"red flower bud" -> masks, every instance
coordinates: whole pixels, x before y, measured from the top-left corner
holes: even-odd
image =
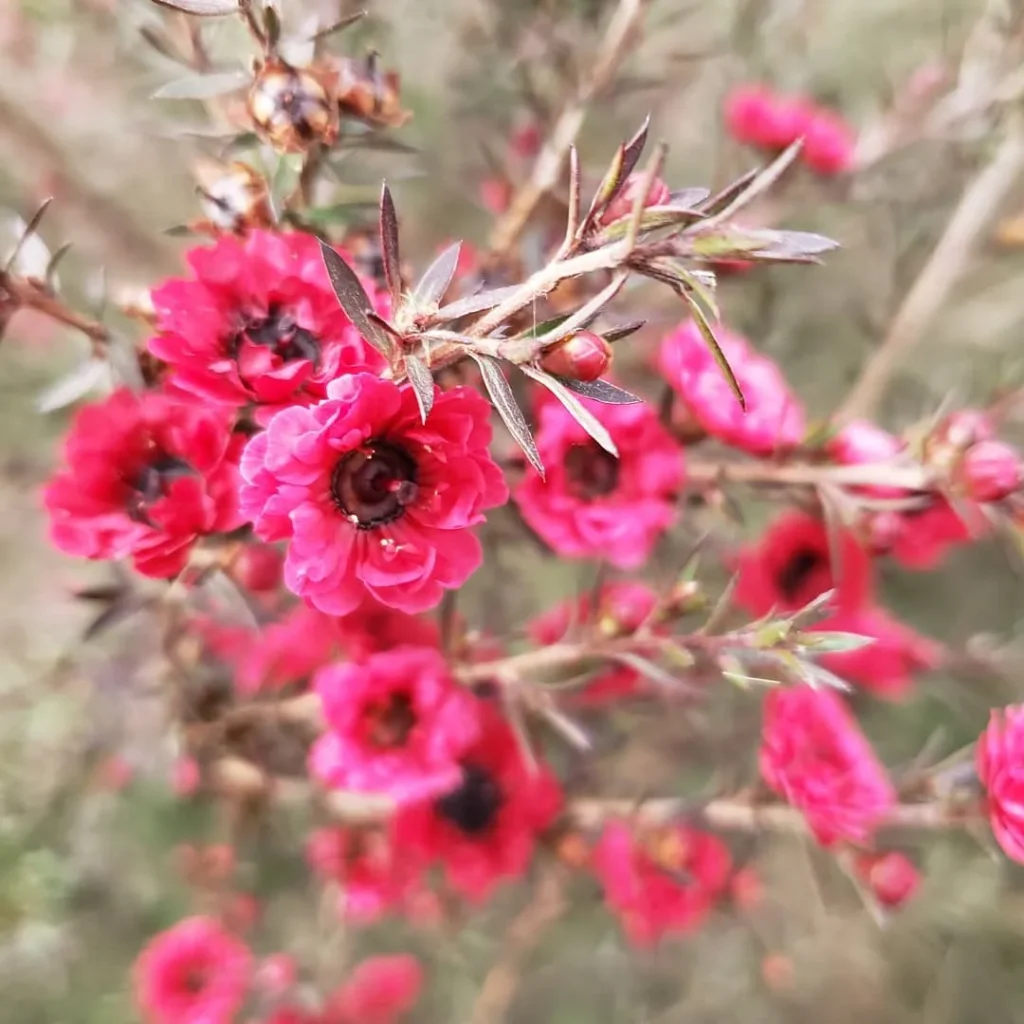
[[[629,176],[621,190],[601,215],[598,222],[604,226],[629,216],[639,192],[643,187],[646,175],[642,173],[634,173]],[[655,179],[645,201],[645,207],[663,205],[669,202],[671,193],[667,184],[660,179]]]
[[[612,354],[611,346],[602,336],[590,331],[579,331],[546,351],[541,360],[541,367],[548,372],[571,379],[583,381],[593,381],[602,376],[607,370],[611,362]]]
[[[920,883],[920,873],[911,860],[900,852],[888,852],[878,855],[866,855],[858,859],[857,872],[863,881],[870,889],[876,900],[884,907],[894,908],[903,904],[914,895]]]
[[[235,582],[247,590],[257,593],[275,590],[281,584],[282,576],[283,558],[281,552],[269,544],[252,543],[245,546],[233,562],[232,573]]]
[[[1023,474],[1020,453],[1008,443],[993,439],[981,441],[971,446],[964,454],[959,470],[960,480],[964,490],[969,497],[978,502],[995,502],[1007,497],[1021,486]]]

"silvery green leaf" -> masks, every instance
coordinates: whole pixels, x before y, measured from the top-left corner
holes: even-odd
[[[372,311],[372,305],[356,274],[330,245],[320,239],[321,253],[334,291],[342,308],[365,340],[390,362],[394,348],[391,336],[368,317],[367,313]]]
[[[566,409],[600,447],[613,456],[618,457],[617,447],[604,425],[580,402],[578,398],[559,381],[551,375],[527,365],[519,367],[524,373],[550,390]]]
[[[37,408],[40,413],[50,413],[66,407],[82,398],[104,383],[110,383],[110,368],[103,359],[90,358],[70,373],[42,392],[37,399]]]
[[[379,210],[379,233],[384,275],[390,295],[392,312],[398,310],[401,304],[403,287],[399,243],[398,223],[393,198],[386,182],[382,185]]]
[[[494,405],[513,438],[523,451],[530,463],[543,478],[544,467],[530,429],[498,362],[491,357],[470,353],[480,368],[485,385]]]
[[[251,76],[244,70],[191,75],[171,81],[162,86],[151,95],[153,99],[199,100],[212,98],[242,89],[251,82]]]
[[[841,653],[857,650],[876,642],[876,638],[852,633],[837,631],[821,631],[823,632],[800,633],[794,638],[795,642],[807,649],[807,653],[814,655]]]
[[[435,386],[433,376],[425,361],[416,355],[408,354],[405,358],[405,369],[419,406],[421,415],[421,420],[425,423],[434,403],[435,395]]]
[[[716,363],[737,399],[742,409],[746,411],[746,403],[744,395],[732,369],[714,334],[713,329],[706,315],[700,305],[689,292],[683,290],[682,294],[690,308],[695,322]]]
[[[459,299],[446,305],[439,310],[437,315],[439,319],[450,320],[455,320],[467,315],[488,310],[499,305],[515,294],[521,289],[521,285],[511,285],[483,291]]]
[[[239,6],[238,0],[152,0],[158,5],[196,16],[223,16],[237,13]]]
[[[461,250],[461,242],[456,242],[443,250],[429,266],[415,287],[414,296],[417,305],[430,306],[439,303],[448,289],[457,268]]]
[[[604,380],[582,381],[551,375],[556,380],[563,386],[584,397],[603,404],[618,405],[638,404],[643,402],[641,398]]]

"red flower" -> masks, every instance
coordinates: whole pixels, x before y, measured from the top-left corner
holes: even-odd
[[[135,568],[144,575],[160,578],[172,577],[183,570],[194,542],[204,535],[231,530],[242,524],[236,504],[238,439],[225,417],[209,410],[186,406],[160,393],[137,396],[122,388],[100,402],[78,411],[65,444],[66,468],[58,472],[45,489],[44,501],[51,518],[50,537],[63,552],[93,559],[117,559],[131,556]]]
[[[878,903],[887,908],[895,908],[904,904],[916,893],[921,881],[920,873],[915,865],[905,854],[895,851],[880,854],[866,854],[856,859],[857,874],[872,893]]]
[[[977,502],[994,502],[1003,500],[1019,489],[1024,478],[1024,465],[1019,452],[1009,444],[996,439],[987,439],[978,442],[967,449],[958,468],[959,482],[969,498]]]
[[[440,631],[435,620],[422,615],[411,615],[372,601],[367,601],[354,611],[336,621],[345,653],[351,660],[359,660],[378,652],[387,651],[399,646],[440,647]]]
[[[772,789],[802,811],[818,841],[827,846],[843,839],[860,844],[868,840],[895,802],[895,794],[882,766],[839,697],[830,691],[800,686],[776,689],[767,694],[760,760],[762,777]]]
[[[731,867],[731,858],[725,845],[718,838],[683,825],[669,826],[635,837],[625,822],[613,821],[608,824],[594,852],[593,861],[595,871],[604,889],[606,902],[620,917],[622,925],[631,941],[639,945],[651,945],[667,934],[687,933],[699,927],[727,886]]]
[[[1024,863],[1024,706],[1018,705],[992,711],[989,725],[978,741],[976,756],[977,774],[987,791],[987,806],[990,823],[996,839],[1003,850],[1011,859]]]
[[[574,558],[603,558],[619,568],[636,568],[647,559],[659,537],[673,523],[677,515],[675,497],[684,480],[682,451],[646,404],[612,405],[585,403],[608,430],[619,451],[618,459],[601,448],[558,401],[550,400],[540,405],[537,444],[546,469],[546,479],[530,468],[514,496],[527,523],[559,555]]]
[[[801,511],[794,510],[782,513],[767,529],[757,543],[746,548],[740,554],[737,567],[739,575],[735,595],[737,603],[754,616],[766,615],[774,608],[782,612],[796,611],[829,589],[837,590],[834,600],[838,610],[860,609],[869,601],[872,588],[872,565],[869,557],[849,531],[839,530],[838,538],[842,567],[838,580],[833,570],[828,529],[819,518]]]
[[[196,278],[168,280],[153,292],[159,333],[149,340],[149,352],[171,366],[170,386],[192,398],[236,408],[252,405],[278,408],[293,404],[311,404],[325,397],[327,383],[344,373],[378,369],[383,361],[361,337],[339,305],[332,289],[314,236],[299,232],[282,234],[253,230],[243,239],[222,236],[213,246],[194,248],[186,255]],[[387,314],[385,299],[367,279],[362,282],[378,313]]]
[[[244,1000],[252,967],[251,955],[245,945],[228,933],[215,920],[205,917],[193,917],[183,921],[152,939],[139,956],[135,966],[135,993],[138,1004],[146,1020],[155,1024],[230,1024]]]
[[[806,133],[814,118],[814,108],[805,99],[782,96],[767,86],[759,84],[747,84],[735,88],[726,99],[725,118],[728,131],[739,141],[752,146],[769,150],[782,150]]]
[[[461,760],[462,777],[459,785],[432,803],[411,804],[400,808],[393,822],[393,841],[396,848],[423,863],[441,861],[451,887],[473,901],[483,901],[501,879],[520,877],[527,868],[538,836],[552,824],[561,806],[561,792],[553,774],[545,765],[529,765],[511,728],[490,705],[482,705],[484,729],[479,741]]]
[[[429,798],[457,784],[461,773],[457,762],[478,738],[480,730],[477,700],[454,682],[440,653],[430,648],[405,647],[368,656],[363,662],[332,665],[317,672],[313,685],[321,700],[329,731],[314,744],[310,759],[312,771],[328,785],[340,789],[385,794],[401,801]]]
[[[850,170],[854,162],[856,138],[849,125],[837,114],[829,110],[817,108],[804,131],[804,144],[801,154],[804,163],[816,173],[825,177],[835,176]]]
[[[797,446],[805,435],[805,420],[803,410],[773,362],[753,351],[744,337],[720,327],[715,333],[744,394],[746,411],[740,405],[694,323],[688,320],[663,340],[659,355],[659,366],[666,379],[704,430],[725,443],[757,455],[765,455]]]
[[[561,602],[532,620],[528,627],[529,636],[537,645],[546,646],[562,642],[571,630],[595,627],[606,636],[622,636],[632,633],[649,618],[657,603],[657,596],[650,588],[640,583],[618,581],[607,584],[602,590],[597,609],[593,610],[591,596],[585,593],[576,601]],[[634,669],[616,666],[600,673],[575,694],[581,703],[596,704],[631,696],[643,691],[645,683]]]
[[[377,830],[336,827],[314,831],[307,845],[307,859],[320,876],[336,884],[340,890],[339,911],[342,917],[361,923],[372,923],[394,908],[413,913],[425,895],[420,874],[407,858],[400,856],[386,834]]]
[[[507,486],[488,450],[491,433],[489,404],[476,391],[460,387],[438,394],[427,423],[423,425],[413,391],[366,373],[332,380],[327,399],[310,408],[288,408],[275,415],[265,431],[251,440],[242,454],[240,502],[262,540],[289,540],[284,577],[288,588],[325,613],[343,615],[357,609],[368,596],[388,606],[412,613],[437,605],[445,589],[461,586],[481,562],[480,542],[467,528],[484,520],[483,511],[507,500]]]
[[[901,528],[896,534],[891,551],[893,557],[905,567],[918,570],[929,570],[938,566],[953,547],[967,543],[971,539],[972,533],[962,516],[943,497],[933,497],[931,502],[923,508],[901,513]]]
[[[331,998],[324,1014],[325,1024],[391,1024],[414,1006],[423,985],[423,970],[417,959],[410,955],[373,956],[357,966],[347,981]]]

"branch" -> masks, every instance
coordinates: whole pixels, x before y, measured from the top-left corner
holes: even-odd
[[[602,94],[611,83],[626,54],[644,10],[647,0],[620,0],[609,23],[599,51],[587,75],[563,108],[535,162],[529,181],[518,190],[492,230],[488,245],[493,254],[503,255],[514,245],[540,200],[556,183],[560,172],[582,126],[588,105]]]
[[[8,295],[15,309],[32,309],[56,321],[79,331],[88,337],[99,350],[110,341],[109,331],[102,323],[82,315],[64,305],[45,285],[32,279],[0,274],[0,294]]]
[[[825,484],[836,486],[870,486],[898,488],[916,492],[925,492],[934,489],[935,482],[928,470],[917,464],[904,465],[885,463],[842,466],[829,464],[780,464],[764,461],[738,462],[703,462],[688,459],[684,468],[687,485],[733,483],[776,486],[815,487]]]
[[[917,343],[967,268],[976,244],[1024,169],[1024,126],[1016,119],[993,158],[966,188],[942,236],[899,309],[882,343],[870,359],[834,418],[838,423],[871,415],[883,395],[889,379],[901,361]]]

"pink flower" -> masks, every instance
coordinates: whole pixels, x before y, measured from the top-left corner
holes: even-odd
[[[438,604],[445,589],[461,586],[482,561],[479,541],[467,528],[483,521],[484,511],[507,500],[507,487],[487,448],[491,439],[490,406],[475,390],[459,387],[438,394],[427,422],[423,425],[413,391],[367,374],[340,377],[327,385],[328,398],[311,408],[288,408],[275,415],[264,432],[253,437],[242,454],[240,504],[262,540],[289,540],[285,566],[285,585],[309,603],[328,614],[343,615],[357,609],[368,597],[405,612],[419,612]]]
[[[659,366],[666,379],[704,430],[725,443],[757,455],[765,455],[795,447],[803,439],[806,429],[803,410],[772,361],[754,352],[742,336],[719,326],[716,336],[744,394],[746,412],[740,405],[694,323],[688,320],[663,340],[659,356]]]
[[[596,610],[589,594],[585,594],[576,601],[562,602],[533,619],[527,628],[530,639],[541,647],[561,642],[571,630],[597,629],[604,636],[624,636],[633,632],[649,618],[657,603],[657,595],[644,584],[617,580],[604,586]],[[583,704],[598,704],[635,695],[644,690],[645,682],[634,669],[616,666],[600,673],[574,695]]]
[[[766,696],[760,763],[762,777],[773,790],[802,812],[818,841],[827,846],[843,840],[861,844],[867,841],[895,803],[895,792],[875,754],[838,696],[834,692],[802,686],[774,689]]]
[[[835,604],[840,611],[858,610],[869,602],[872,589],[872,566],[870,558],[849,531],[838,531],[838,545],[842,562],[841,574],[837,580],[831,561],[831,549],[828,531],[822,520],[805,512],[794,510],[782,513],[766,530],[757,543],[746,548],[740,554],[737,567],[739,575],[735,595],[736,603],[755,616],[765,615],[774,608],[782,612],[797,611],[829,589],[836,589]]]
[[[958,474],[962,488],[971,500],[984,503],[1004,500],[1021,487],[1024,471],[1020,454],[1013,446],[996,439],[978,441],[966,450],[961,461]]]
[[[851,169],[853,165],[856,145],[856,137],[848,124],[837,113],[820,108],[815,110],[804,132],[804,144],[801,154],[804,163],[816,173],[825,177],[837,176]]]
[[[895,908],[901,906],[913,897],[919,887],[921,879],[920,873],[912,861],[904,854],[897,851],[892,851],[880,854],[866,854],[857,858],[856,865],[857,874],[881,906],[888,908]]]
[[[829,439],[826,448],[829,457],[841,465],[858,465],[890,462],[900,454],[904,447],[903,441],[870,421],[856,420],[846,424]]]
[[[314,689],[321,699],[329,731],[314,744],[310,760],[312,771],[329,787],[388,795],[400,801],[423,800],[457,784],[462,774],[458,762],[481,734],[476,698],[455,683],[440,652],[429,648],[405,647],[368,656],[363,662],[332,665],[318,671],[313,681]]]
[[[561,792],[553,773],[545,765],[529,765],[511,728],[489,704],[483,706],[484,729],[478,742],[461,760],[462,779],[454,789],[432,802],[401,806],[394,820],[392,838],[396,848],[423,864],[440,861],[450,887],[473,901],[482,902],[502,879],[521,877],[530,862],[538,835],[551,826],[561,807]]]
[[[151,1024],[230,1024],[244,1001],[252,967],[252,959],[245,945],[224,930],[220,924],[208,917],[192,917],[181,922],[152,939],[139,956],[135,966],[135,996],[144,1017]]]
[[[357,966],[347,981],[330,999],[325,1015],[325,1024],[392,1024],[415,1005],[423,985],[423,972],[419,961],[411,955],[373,956]]]
[[[383,361],[361,337],[340,307],[332,289],[314,236],[302,232],[277,233],[255,230],[242,239],[226,235],[210,247],[194,248],[186,255],[195,278],[169,280],[153,291],[159,333],[149,340],[149,352],[171,366],[170,386],[196,400],[237,408],[253,405],[274,409],[293,404],[311,404],[325,398],[327,384],[341,374],[378,369]],[[386,300],[367,279],[362,282],[378,313],[387,314]]]
[[[645,179],[645,174],[637,172],[630,175],[619,193],[600,216],[599,224],[604,226],[631,216],[633,205],[637,201]],[[659,178],[653,182],[645,203],[645,207],[666,205],[670,201],[671,193],[667,184]]]
[[[233,530],[243,523],[237,508],[237,459],[240,436],[232,434],[230,421],[217,412],[184,405],[156,392],[137,396],[122,388],[101,402],[79,409],[65,443],[65,467],[53,477],[42,495],[51,520],[50,536],[56,547],[67,553],[92,559],[131,558],[135,568],[144,575],[160,578],[175,576],[185,567],[194,542],[205,535]]]
[[[407,912],[416,907],[424,893],[420,872],[408,859],[397,851],[386,834],[378,830],[336,827],[314,831],[307,845],[307,858],[320,877],[339,886],[339,911],[342,917],[363,924],[375,922],[394,908]]]
[[[976,765],[979,778],[987,791],[987,806],[990,823],[996,839],[1003,850],[1012,859],[1024,864],[1024,706],[1016,705],[992,711],[989,725],[979,739],[976,752]]]
[[[618,915],[629,939],[637,945],[651,945],[667,934],[688,933],[699,927],[727,886],[731,867],[730,853],[718,838],[683,825],[672,825],[635,837],[625,822],[613,821],[607,824],[593,855],[594,870],[604,889],[606,902]]]
[[[440,632],[435,619],[422,615],[411,615],[372,601],[367,601],[354,611],[336,621],[343,650],[351,660],[360,660],[372,654],[405,645],[420,647],[440,647]]]
[[[682,451],[658,420],[653,410],[643,404],[613,406],[585,403],[609,432],[619,451],[618,459],[600,447],[561,404],[553,400],[541,404],[536,441],[547,473],[544,479],[531,467],[514,495],[525,521],[556,553],[569,558],[603,558],[619,568],[636,568],[646,561],[658,539],[677,518],[676,495],[684,480]]]
[[[726,101],[725,114],[727,128],[736,140],[751,146],[773,151],[784,149],[806,133],[814,117],[814,107],[805,99],[783,96],[763,84],[741,85],[731,92]]]
[[[960,515],[945,498],[934,496],[929,504],[922,508],[901,513],[902,525],[894,540],[891,551],[892,556],[905,567],[918,570],[929,570],[938,566],[953,547],[968,543],[972,536],[971,530]]]

